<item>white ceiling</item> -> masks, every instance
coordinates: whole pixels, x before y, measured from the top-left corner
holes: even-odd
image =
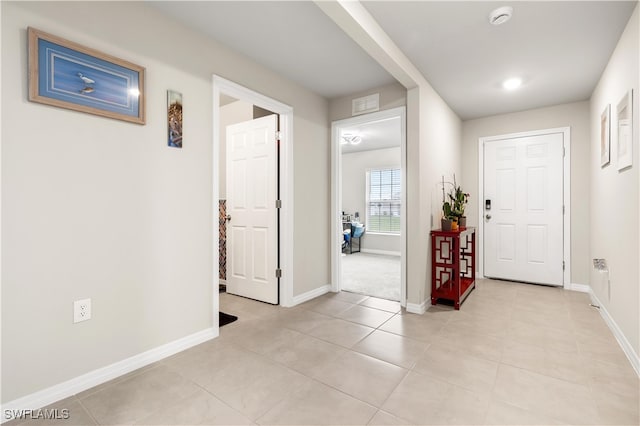
[[[588,99],[594,88],[637,2],[630,1],[513,1],[509,2],[461,1],[362,1],[366,8],[462,120]],[[311,1],[299,1],[163,1],[149,3],[166,13],[324,97],[331,98],[368,90],[394,81],[392,77],[354,42]],[[488,15],[493,8],[507,4],[514,8],[513,19],[501,26],[495,27],[488,24]],[[501,87],[502,80],[519,75],[524,81],[522,89],[506,93]]]
[[[188,25],[209,35],[223,44],[241,53],[309,89],[327,98],[331,98],[366,90],[396,81],[311,1],[152,1],[152,5]]]
[[[421,1],[407,2],[374,1],[363,3],[385,31],[452,108],[463,120],[545,106],[589,99],[637,2],[633,1],[514,1],[508,2],[458,1],[440,2]],[[499,27],[488,24],[488,16],[493,9],[505,5],[513,6],[513,18]],[[511,77],[523,78],[523,85],[518,91],[508,92],[501,88],[502,81]]]

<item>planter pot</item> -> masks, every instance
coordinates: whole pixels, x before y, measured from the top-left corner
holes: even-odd
[[[466,228],[466,216],[463,216],[459,218],[459,226],[463,228]]]
[[[448,219],[441,219],[441,227],[442,231],[451,231],[452,229],[452,221]]]
[[[457,231],[459,227],[458,225],[458,221],[456,220],[452,220],[451,226],[451,230],[453,231]]]

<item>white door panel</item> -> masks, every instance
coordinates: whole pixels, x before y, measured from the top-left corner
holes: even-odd
[[[563,134],[557,133],[489,141],[484,144],[484,201],[491,200],[491,209],[485,209],[483,221],[484,231],[484,274],[488,277],[555,285],[563,285]]]
[[[227,262],[230,273],[227,277],[227,292],[274,304],[278,304],[278,281],[275,275],[277,264],[277,218],[275,205],[277,194],[277,148],[276,143],[277,115],[273,115],[227,127],[227,195],[228,215],[232,218],[227,223],[228,232],[227,251],[229,256]]]

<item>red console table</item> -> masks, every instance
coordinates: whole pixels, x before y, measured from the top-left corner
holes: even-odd
[[[431,231],[432,290],[431,295],[431,305],[436,305],[439,298],[452,301],[456,310],[459,310],[461,304],[475,286],[475,228],[469,227],[453,231],[445,231],[437,230]]]

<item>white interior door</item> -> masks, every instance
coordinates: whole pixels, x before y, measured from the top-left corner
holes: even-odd
[[[250,121],[228,126],[226,131],[227,145],[227,292],[274,304],[278,304],[278,280],[276,276],[278,245],[277,240],[277,217],[276,208],[277,186],[277,148],[276,143],[277,115],[271,115]]]
[[[554,133],[490,141],[484,143],[484,201],[484,215],[482,219],[484,228],[484,275],[488,277],[544,284],[563,285],[563,133]]]

